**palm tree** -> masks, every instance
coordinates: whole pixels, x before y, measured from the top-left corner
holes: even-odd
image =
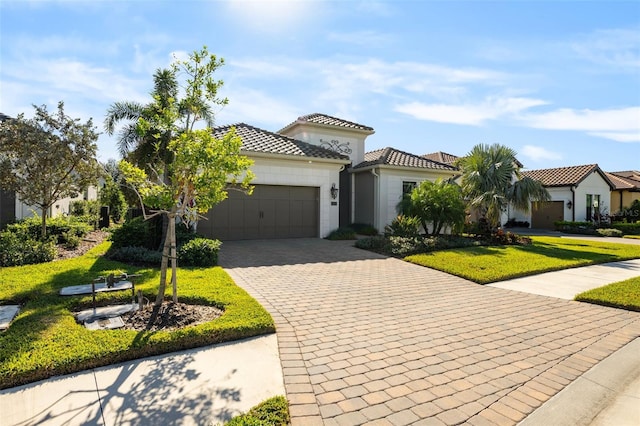
[[[469,154],[458,161],[458,165],[462,172],[462,189],[471,206],[479,209],[480,213],[486,218],[491,229],[498,229],[501,224],[501,215],[510,205],[523,212],[529,212],[531,202],[542,202],[551,200],[548,192],[540,182],[521,175],[521,165],[516,158],[516,151],[506,146],[498,144],[488,145],[480,144],[473,147]]]
[[[104,128],[109,135],[114,135],[118,124],[124,122],[124,124],[118,133],[118,148],[123,158],[127,158],[135,164],[148,170],[160,164],[163,169],[171,162],[166,148],[173,135],[167,130],[163,130],[163,125],[157,121],[161,111],[169,107],[175,100],[178,94],[178,84],[175,71],[168,69],[158,69],[153,76],[154,88],[151,93],[153,101],[145,105],[136,102],[126,101],[116,102],[109,107],[104,123]],[[142,134],[139,127],[141,118],[153,127]]]

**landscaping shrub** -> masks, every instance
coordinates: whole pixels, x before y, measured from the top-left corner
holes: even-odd
[[[340,227],[330,232],[326,239],[331,240],[356,240],[356,232],[350,227]]]
[[[252,408],[248,413],[233,418],[225,425],[230,426],[285,426],[289,424],[290,418],[288,406],[288,402],[284,396],[277,396],[267,400]]]
[[[562,232],[569,233],[585,234],[590,235],[597,235],[594,224],[590,222],[576,221],[555,221],[554,224],[555,229]]]
[[[0,234],[0,267],[15,266],[40,263],[52,261],[55,257],[56,253],[56,247],[53,240],[41,241],[31,238],[24,233],[5,231]]]
[[[529,228],[530,224],[528,221],[519,221],[514,218],[510,218],[504,225],[505,228],[520,227],[525,228]]]
[[[62,234],[61,238],[64,242],[63,244],[66,249],[71,250],[78,248],[80,244],[81,238],[73,233],[74,232],[66,232]]]
[[[361,249],[376,251],[381,251],[387,243],[387,238],[383,236],[374,236],[372,237],[364,238],[360,239],[355,242],[354,246]]]
[[[72,216],[57,216],[47,220],[46,227],[46,231],[47,237],[55,237],[56,242],[62,244],[67,243],[67,237],[72,236],[83,237],[92,230],[92,227],[82,219]],[[34,216],[6,226],[6,230],[33,239],[41,239],[41,218]]]
[[[412,237],[406,236],[387,236],[387,242],[384,248],[385,252],[393,256],[404,257],[412,254],[423,253],[427,252],[431,250],[424,238],[417,236]]]
[[[201,266],[199,267],[213,266],[217,265],[219,249],[222,243],[218,240],[214,240],[205,238],[195,238],[182,245],[178,251],[178,264],[185,266]]]
[[[153,250],[157,250],[162,244],[162,217],[157,216],[146,221],[142,215],[134,218],[129,219],[118,228],[111,233],[112,249],[124,247],[144,247]],[[176,224],[176,241],[178,246],[197,237],[195,233],[182,224]]]
[[[78,200],[70,202],[70,215],[78,220],[87,224],[94,229],[96,228],[99,221],[100,213],[100,204],[98,201],[90,200]]]
[[[394,219],[390,225],[385,226],[385,236],[412,237],[417,237],[419,234],[418,230],[421,224],[419,218],[413,216],[399,215]]]
[[[524,245],[531,244],[531,239],[527,237],[522,237],[515,233],[509,232],[505,232],[501,229],[499,229],[490,235],[489,240],[490,244],[503,245],[510,245],[517,244]]]
[[[605,229],[597,229],[596,232],[600,235],[606,237],[621,237],[623,236],[623,232],[617,229],[614,229],[609,228]]]
[[[614,223],[610,225],[610,228],[618,230],[627,235],[640,235],[640,221],[635,223]]]
[[[161,230],[159,237],[156,229],[157,225],[157,221],[153,220],[146,221],[143,217],[137,217],[127,221],[120,227],[113,231],[110,238],[112,242],[111,249],[118,249],[124,247],[143,247],[152,250],[156,249],[160,246]]]
[[[116,223],[120,223],[124,218],[127,212],[128,206],[124,195],[119,185],[112,180],[114,179],[108,179],[104,187],[100,191],[100,203],[105,206],[109,206],[109,217]]]
[[[108,250],[105,256],[109,259],[135,265],[145,265],[156,266],[160,265],[162,258],[162,253],[158,251],[148,249],[144,247],[135,247],[123,247]]]
[[[375,236],[379,234],[379,231],[373,226],[369,224],[358,223],[354,223],[349,226],[349,227],[355,231],[358,234],[362,235]]]

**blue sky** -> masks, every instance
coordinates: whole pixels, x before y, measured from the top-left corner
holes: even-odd
[[[62,99],[69,115],[86,119],[92,116],[100,131],[108,105],[121,100],[148,102],[154,70],[205,45],[227,62],[217,75],[226,82],[221,93],[230,103],[217,113],[217,125],[243,122],[275,132],[300,116],[318,111],[374,127],[376,133],[367,139],[367,151],[390,146],[418,155],[438,151],[464,156],[477,143],[500,143],[514,148],[526,169],[533,169],[597,163],[607,171],[640,169],[640,1],[379,1],[109,1],[29,1],[3,0],[0,4],[0,112],[13,116],[23,112],[32,116],[32,104],[47,104],[51,110]],[[118,157],[114,138],[103,134],[99,141],[99,160]]]

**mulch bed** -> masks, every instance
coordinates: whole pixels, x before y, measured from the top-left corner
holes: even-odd
[[[150,304],[139,310],[120,316],[125,324],[124,328],[139,331],[169,331],[214,320],[222,315],[224,311],[212,306],[165,302],[159,309]],[[108,238],[109,233],[101,230],[96,230],[87,234],[76,249],[69,250],[60,245],[56,248],[58,252],[55,260],[67,259],[83,255],[88,251]]]

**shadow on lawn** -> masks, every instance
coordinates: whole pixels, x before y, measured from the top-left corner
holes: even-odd
[[[534,241],[532,245],[511,245],[489,246],[479,246],[456,249],[464,252],[472,256],[490,255],[500,257],[506,257],[512,255],[506,250],[517,250],[522,252],[535,254],[549,258],[570,261],[591,261],[595,263],[602,263],[613,262],[621,260],[619,256],[615,254],[600,253],[583,249],[572,249],[564,247],[559,247],[555,244],[538,241]],[[582,244],[578,243],[573,245],[577,247],[588,248],[593,246],[586,244]]]

